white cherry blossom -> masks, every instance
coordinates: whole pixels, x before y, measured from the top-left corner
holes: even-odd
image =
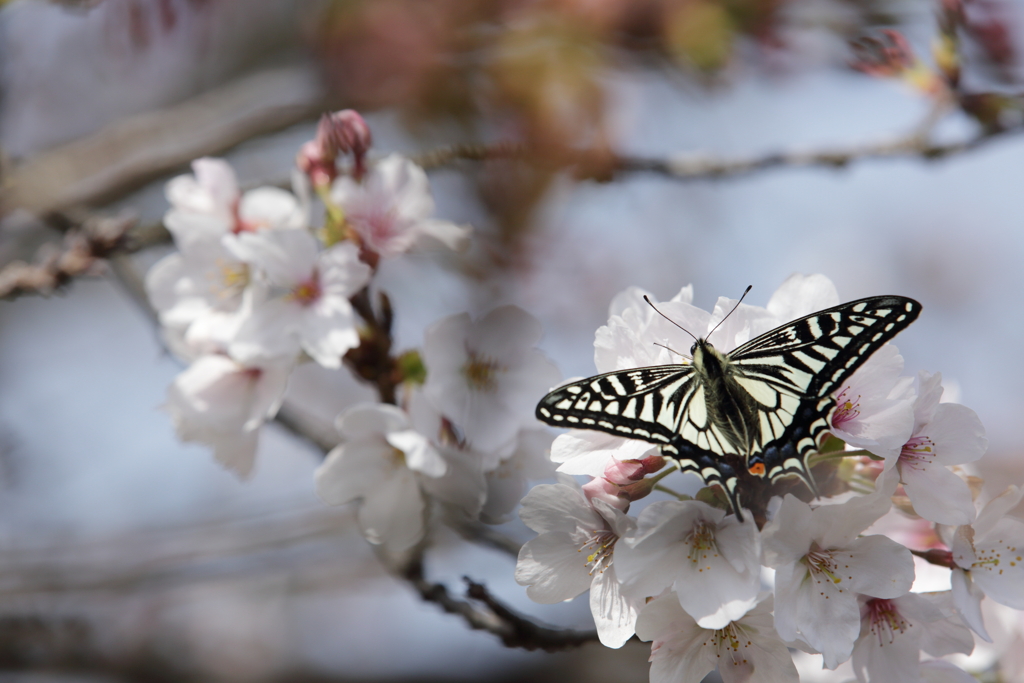
[[[967,624],[987,641],[991,641],[982,621],[980,603],[984,595],[1008,607],[1020,610],[1024,609],[1024,522],[1006,514],[1019,503],[1024,492],[1012,485],[983,507],[973,524],[958,526],[950,533],[942,530],[957,568],[952,573],[953,600],[957,610]]]
[[[370,268],[358,260],[357,248],[351,242],[343,242],[321,251],[315,238],[305,231],[289,230],[240,235],[231,248],[236,255],[263,273],[271,290],[268,299],[256,304],[251,316],[243,323],[230,347],[232,354],[243,359],[296,355],[301,348],[323,367],[339,368],[343,354],[360,343],[349,298],[369,282]]]
[[[868,451],[883,458],[890,467],[913,432],[914,421],[912,379],[900,377],[905,361],[894,344],[887,344],[875,352],[833,395],[837,403],[829,418],[832,433],[848,444]]]
[[[921,675],[919,663],[921,651],[935,657],[956,653],[970,653],[974,646],[974,639],[969,629],[963,625],[951,609],[949,592],[940,594],[908,593],[900,597],[889,599],[860,597],[861,632],[853,651],[851,661],[859,683],[876,683],[892,681],[914,681]]]
[[[676,683],[702,680],[705,675],[717,668],[724,683],[796,683],[800,678],[786,645],[779,637],[772,625],[772,597],[767,597],[743,617],[718,629],[706,629],[699,626],[693,618],[682,609],[679,599],[671,592],[653,600],[644,607],[636,621],[636,633],[641,640],[652,641],[650,683]]]
[[[786,641],[802,640],[816,651],[823,653],[826,667],[833,668],[849,657],[860,630],[859,594],[882,598],[896,598],[908,592],[914,580],[914,564],[910,551],[882,535],[858,537],[860,533],[884,514],[890,508],[889,491],[880,491],[868,496],[859,496],[844,503],[813,508],[791,495],[787,495],[772,520],[764,527],[762,537],[767,565],[775,568],[776,628]]]
[[[633,635],[636,616],[644,601],[623,596],[615,571],[614,556],[618,541],[634,529],[635,522],[623,513],[599,500],[589,502],[576,485],[560,484],[535,486],[523,499],[520,516],[525,524],[540,535],[524,544],[520,552],[515,572],[516,582],[527,587],[527,595],[536,602],[551,604],[571,599],[590,588],[590,604],[600,640],[605,646],[619,648]]]
[[[331,190],[331,198],[342,208],[348,226],[356,232],[364,248],[384,258],[390,258],[409,250],[422,236],[429,236],[454,249],[465,248],[472,228],[433,218],[434,205],[425,171],[410,160],[398,154],[392,154],[373,164],[361,182],[347,175],[337,178]]]
[[[359,404],[349,409],[338,418],[337,427],[345,441],[330,452],[315,474],[316,492],[326,504],[339,505],[358,500],[358,523],[363,534],[370,542],[396,552],[410,548],[422,539],[425,532],[425,517],[428,501],[423,489],[423,478],[433,479],[444,476],[449,466],[427,437],[412,428],[407,414],[398,407],[382,404]]]
[[[282,400],[291,366],[283,363],[242,364],[224,355],[200,356],[171,383],[165,408],[170,413],[179,438],[212,446],[217,460],[240,477],[248,477],[252,470],[260,425],[277,412]]]
[[[737,521],[736,516],[698,501],[658,501],[646,507],[638,517],[636,532],[619,545],[617,556],[617,572],[626,594],[644,598],[661,594],[669,586],[678,596],[682,607],[702,628],[717,629],[739,619],[756,604],[760,589],[761,547],[758,530],[748,515],[745,524]]]
[[[916,379],[916,399],[913,404],[914,418],[912,433],[902,446],[894,468],[917,514],[931,521],[949,525],[969,524],[975,518],[975,507],[968,484],[947,467],[975,461],[983,456],[987,448],[985,431],[976,413],[965,406],[954,403],[940,403],[943,392],[940,373],[932,374],[922,371]]]
[[[522,427],[535,426],[534,409],[537,399],[559,381],[558,369],[535,347],[542,334],[541,324],[532,315],[515,306],[501,306],[474,322],[468,314],[454,315],[439,321],[425,331],[423,358],[428,373],[423,392],[434,406],[459,429],[471,448],[482,453],[500,453],[490,468],[496,467],[499,460],[510,452],[515,437]]]

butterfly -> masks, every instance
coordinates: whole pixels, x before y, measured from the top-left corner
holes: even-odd
[[[797,474],[816,495],[817,490],[806,462],[829,427],[828,418],[835,404],[834,392],[877,350],[914,321],[922,310],[920,302],[901,296],[874,296],[825,309],[785,324],[746,342],[727,354],[717,350],[704,338],[695,338],[689,362],[616,371],[565,384],[546,395],[536,407],[536,417],[549,425],[601,431],[658,445],[662,453],[678,460],[681,470],[697,472],[707,485],[718,484],[724,489],[738,518],[742,521],[737,489],[739,480],[734,464],[742,462],[750,474],[774,482],[781,477]]]

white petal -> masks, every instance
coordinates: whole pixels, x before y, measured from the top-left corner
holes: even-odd
[[[342,505],[365,495],[379,485],[382,480],[388,476],[387,460],[389,453],[385,450],[389,448],[384,442],[375,443],[368,440],[351,442],[332,449],[324,461],[315,472],[314,478],[317,495],[328,505]]]
[[[273,299],[257,306],[250,317],[243,322],[229,348],[230,354],[243,362],[256,362],[263,359],[294,357],[300,349],[298,331],[302,318],[303,310],[293,302],[282,299]]]
[[[975,461],[982,457],[987,449],[987,439],[984,427],[975,412],[968,407],[952,403],[942,403],[937,408],[933,419],[922,431],[933,441],[938,462],[947,465],[961,464]]]
[[[836,288],[829,278],[821,274],[805,275],[794,273],[773,293],[766,308],[781,321],[790,321],[829,307],[835,306],[840,303]]]
[[[238,258],[263,270],[271,282],[278,286],[290,289],[307,280],[311,277],[317,264],[317,243],[315,238],[304,230],[268,230],[257,233],[244,233],[224,238],[224,245]]]
[[[226,468],[234,473],[242,480],[249,478],[254,464],[259,432],[258,428],[243,432],[226,434],[211,440],[216,460]]]
[[[292,229],[303,227],[303,213],[294,195],[286,190],[274,187],[259,187],[245,193],[240,200],[238,212],[240,218],[248,227],[261,230]]]
[[[359,524],[364,535],[371,543],[383,545],[391,551],[403,551],[415,545],[423,536],[425,529],[424,520],[425,504],[413,473],[406,468],[396,468],[391,475],[371,491],[365,493],[358,515]]]
[[[552,604],[574,598],[591,586],[592,580],[584,558],[570,535],[564,532],[548,532],[528,541],[520,551],[515,571],[515,579],[519,584],[528,586],[527,595],[537,603]]]
[[[342,357],[350,350],[359,345],[359,337],[355,327],[354,313],[347,299],[341,298],[328,301],[323,299],[314,307],[301,309],[297,317],[298,321],[297,332],[301,346],[317,363],[324,367],[336,369],[341,367]]]
[[[609,648],[619,648],[634,635],[637,616],[640,607],[644,604],[643,600],[637,601],[626,598],[622,593],[615,572],[615,567],[613,563],[607,569],[594,575],[590,595],[590,604],[601,643]]]
[[[953,525],[969,524],[975,520],[976,511],[969,487],[965,481],[941,464],[933,463],[929,466],[909,467],[901,467],[901,477],[906,492],[917,514],[926,519],[940,524]]]
[[[853,592],[888,599],[903,595],[911,589],[915,575],[913,557],[907,548],[882,535],[872,535],[856,539],[843,549],[834,551],[833,558],[845,560],[837,570],[837,578],[842,580],[837,584]]]
[[[597,530],[605,526],[604,520],[590,506],[580,491],[564,484],[535,486],[523,499],[520,514],[522,521],[531,529],[537,532],[559,531],[572,534],[578,528]]]
[[[447,469],[447,464],[440,454],[433,446],[426,437],[413,430],[390,432],[386,437],[387,442],[404,453],[407,466],[411,469],[430,477],[439,477],[444,475]]]
[[[993,642],[986,630],[981,612],[981,599],[985,596],[979,587],[974,585],[969,572],[953,569],[951,576],[951,582],[953,601],[956,610],[965,623],[978,635],[988,642]]]

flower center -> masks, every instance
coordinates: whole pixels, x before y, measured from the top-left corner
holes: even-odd
[[[474,352],[470,351],[468,360],[462,368],[462,372],[471,388],[478,391],[493,391],[496,387],[496,373],[503,369],[497,362],[479,355]]]
[[[850,387],[844,387],[842,391],[836,396],[836,407],[833,413],[832,420],[832,426],[837,427],[858,417],[860,413],[859,406],[860,394],[854,400],[847,396]]]
[[[1009,544],[1002,539],[998,539],[994,547],[984,547],[976,546],[976,561],[972,563],[971,570],[985,570],[998,573],[1000,576],[1005,570],[999,566],[1004,559],[1008,562],[1010,567],[1016,567],[1024,561],[1018,551],[1017,547]],[[1005,552],[1007,557],[1002,557]]]
[[[689,557],[695,566],[707,560],[709,553],[717,558],[718,552],[715,534],[715,528],[702,520],[698,520],[694,525],[685,539],[685,543],[690,546]],[[703,572],[706,567],[702,567],[697,570]],[[710,569],[710,565],[706,569]]]
[[[589,539],[579,548],[578,552],[586,552],[586,565],[589,569],[589,574],[601,573],[612,564],[614,549],[618,536],[610,530],[602,530],[593,533]]]
[[[240,262],[233,262],[222,260],[218,260],[220,280],[217,284],[217,296],[222,299],[229,299],[241,293],[250,282],[250,270],[247,264]]]
[[[871,631],[878,638],[879,646],[885,646],[887,640],[891,646],[897,633],[902,633],[911,626],[900,614],[896,606],[891,600],[876,598],[867,601],[866,605],[868,612],[866,617],[869,621]]]
[[[731,622],[723,628],[714,631],[705,643],[713,646],[720,658],[724,659],[736,669],[750,669],[750,664],[745,652],[752,644],[749,634],[745,633],[743,627],[735,622]],[[719,666],[723,666],[727,662],[722,662]]]
[[[934,442],[926,436],[917,436],[910,439],[902,448],[899,460],[900,468],[910,467],[916,469],[922,469],[930,465],[937,455],[934,448]]]
[[[290,293],[290,297],[301,305],[307,307],[313,304],[320,298],[322,291],[319,279],[319,274],[314,272],[312,276],[307,280],[296,285]]]
[[[809,552],[804,557],[802,561],[808,568],[815,581],[819,583],[823,580],[822,576],[826,577],[834,584],[840,584],[842,580],[840,573],[839,563],[833,555],[831,550],[824,550],[813,544]],[[838,592],[844,592],[840,588]]]

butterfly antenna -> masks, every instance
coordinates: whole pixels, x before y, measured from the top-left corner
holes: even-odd
[[[752,288],[752,284],[747,286],[740,298],[734,306],[711,331],[705,338],[709,338],[728,317],[732,315]]]
[[[658,309],[651,301],[647,295],[644,295],[643,298],[657,313],[674,325],[688,334],[696,341],[698,341],[697,337],[688,330],[680,325],[675,321]]]
[[[658,346],[667,350],[671,353],[675,354],[685,359],[690,359],[691,357],[687,355],[677,351],[666,345],[654,341],[654,345]]]

